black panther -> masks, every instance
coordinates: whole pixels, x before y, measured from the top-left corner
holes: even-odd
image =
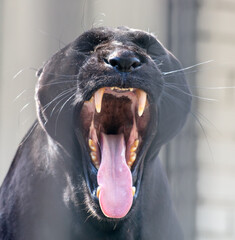
[[[150,33],[125,27],[113,28],[102,27],[89,30],[51,57],[37,73],[39,79],[36,88],[35,98],[37,111],[37,120],[20,145],[0,190],[0,240],[70,240],[111,239],[182,240],[183,236],[171,200],[166,175],[158,158],[160,148],[177,134],[185,123],[191,104],[191,95],[179,61]]]

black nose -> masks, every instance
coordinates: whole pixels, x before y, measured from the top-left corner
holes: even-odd
[[[106,63],[110,64],[112,67],[117,69],[118,71],[123,72],[129,72],[135,69],[140,66],[141,66],[141,62],[137,57],[129,56],[117,57],[119,56],[111,56]]]

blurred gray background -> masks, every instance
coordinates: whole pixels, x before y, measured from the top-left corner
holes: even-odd
[[[140,0],[120,1],[104,0],[39,0],[0,0],[0,183],[3,181],[19,143],[35,119],[34,88],[37,80],[35,76],[36,70],[54,53],[75,38],[84,31],[92,27],[125,25],[154,33],[162,43],[177,56],[185,68],[199,63],[205,63],[198,66],[185,71],[194,96],[192,112],[182,132],[169,144],[162,150],[161,157],[167,172],[171,186],[172,195],[180,221],[184,231],[186,240],[235,240],[235,67],[235,0]],[[203,62],[214,60],[208,63]]]

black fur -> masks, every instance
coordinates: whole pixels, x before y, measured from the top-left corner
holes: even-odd
[[[160,44],[153,35],[144,32],[123,27],[115,29],[107,28],[97,28],[86,32],[73,42],[55,54],[43,67],[38,73],[39,79],[36,91],[36,99],[38,118],[34,125],[20,145],[0,191],[0,240],[59,240],[114,239],[179,240],[183,238],[171,201],[166,176],[157,157],[161,146],[177,134],[182,127],[190,110],[191,98],[184,75],[182,71],[172,74],[165,74],[181,68],[177,59]],[[83,103],[88,100],[97,89],[105,86],[116,86],[126,88],[132,87],[142,89],[148,93],[151,115],[146,138],[141,151],[138,156],[138,169],[133,172],[133,182],[137,185],[137,190],[132,208],[124,219],[109,219],[103,215],[97,201],[92,194],[96,180],[96,170],[89,171],[87,164],[90,160],[87,150],[86,143],[83,137],[79,114]],[[140,67],[129,73],[122,73],[106,67],[102,60],[115,51],[128,51],[138,56],[142,63]]]

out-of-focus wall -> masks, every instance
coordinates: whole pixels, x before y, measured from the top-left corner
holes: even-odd
[[[1,51],[0,70],[0,183],[1,183],[7,171],[12,160],[18,145],[28,129],[35,119],[34,89],[36,81],[35,73],[38,68],[55,52],[82,32],[82,20],[83,16],[87,16],[86,9],[83,9],[83,2],[75,0],[63,1],[65,0],[42,0],[38,1],[34,0],[7,0],[1,1],[1,12],[0,47]]]
[[[199,0],[199,4],[197,50],[198,62],[213,60],[211,64],[206,64],[197,72],[198,94],[203,97],[215,99],[215,101],[203,100],[198,100],[198,111],[204,116],[202,117],[197,113],[202,126],[198,126],[198,164],[199,168],[198,181],[197,234],[197,240],[235,240],[235,89],[235,26],[235,0]]]
[[[92,24],[97,27],[102,25],[115,27],[120,26],[130,26],[128,27],[144,30],[148,32],[153,33],[158,37],[160,41],[166,44],[167,40],[167,23],[168,19],[167,15],[168,9],[168,5],[167,1],[163,0],[148,0],[144,2],[142,0],[128,1],[123,0],[119,1],[102,0],[96,0],[90,4],[90,9],[91,13],[89,21],[90,21],[90,24],[94,23],[96,24]]]

